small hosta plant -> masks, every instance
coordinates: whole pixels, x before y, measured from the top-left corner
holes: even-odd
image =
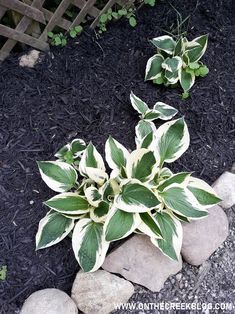
[[[36,238],[36,248],[40,249],[52,246],[72,233],[72,245],[75,257],[84,271],[88,272],[97,270],[102,264],[105,258],[110,242],[119,240],[126,237],[135,232],[147,235],[152,243],[161,250],[163,254],[174,260],[178,259],[182,243],[182,229],[181,222],[187,222],[207,216],[207,209],[220,201],[210,186],[203,181],[194,177],[191,172],[185,172],[173,173],[168,166],[182,155],[187,149],[189,145],[189,135],[187,125],[182,117],[162,124],[158,129],[153,121],[157,119],[168,120],[174,117],[177,113],[176,109],[162,102],[157,102],[152,109],[132,92],[130,97],[133,108],[140,114],[141,119],[135,128],[136,138],[136,148],[131,152],[111,136],[107,140],[105,146],[105,159],[111,171],[106,170],[104,159],[91,142],[87,146],[83,140],[77,139],[63,147],[55,154],[57,161],[39,161],[38,166],[43,180],[52,190],[58,193],[44,203],[50,210],[40,222]]]
[[[152,43],[157,49],[157,53],[148,60],[146,67],[145,80],[151,80],[157,84],[163,84],[166,86],[175,86],[179,83],[183,90],[183,98],[187,98],[190,89],[193,85],[195,81],[195,77],[199,76],[203,77],[207,75],[209,71],[208,69],[200,60],[205,52],[207,47],[208,35],[204,35],[196,38],[189,42],[186,37],[180,37],[176,42],[172,37],[165,35],[152,39]]]

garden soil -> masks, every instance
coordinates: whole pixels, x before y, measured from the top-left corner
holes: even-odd
[[[74,279],[79,267],[73,255],[70,238],[66,239],[56,246],[35,252],[35,236],[39,220],[46,214],[47,210],[41,203],[54,195],[41,179],[36,164],[36,160],[52,160],[55,152],[63,145],[75,138],[82,138],[87,142],[92,141],[101,153],[104,154],[104,144],[109,134],[130,149],[134,149],[134,128],[138,121],[138,116],[130,105],[129,96],[131,90],[151,106],[159,100],[179,109],[178,117],[184,116],[189,128],[191,143],[189,150],[172,166],[172,171],[193,171],[196,175],[211,184],[226,170],[230,169],[235,159],[235,110],[234,97],[235,87],[234,72],[235,68],[234,47],[235,38],[234,29],[234,1],[210,0],[189,1],[175,0],[174,5],[184,17],[192,14],[188,30],[189,39],[208,33],[209,39],[208,48],[203,60],[210,70],[209,75],[202,79],[198,79],[192,89],[190,98],[184,102],[180,97],[181,90],[155,86],[143,80],[147,60],[155,53],[149,39],[165,34],[163,30],[171,30],[176,23],[176,13],[167,1],[157,1],[155,8],[145,6],[137,12],[138,26],[132,29],[126,19],[108,26],[108,31],[100,36],[87,28],[79,38],[71,40],[65,48],[52,48],[49,54],[41,54],[41,60],[33,69],[20,67],[18,59],[23,53],[13,54],[0,65],[0,205],[0,266],[7,265],[7,279],[0,282],[0,312],[9,314],[18,313],[24,300],[33,292],[40,289],[56,287],[69,293]],[[227,211],[229,217],[231,233],[229,238],[204,266],[194,267],[184,264],[181,278],[172,277],[167,281],[163,290],[159,293],[154,293],[136,285],[136,292],[131,300],[137,302],[181,301],[224,302],[235,301],[234,275],[235,271],[235,252],[234,233],[235,211],[231,209]],[[159,313],[155,310],[116,311],[118,313]],[[181,313],[173,310],[167,313]]]

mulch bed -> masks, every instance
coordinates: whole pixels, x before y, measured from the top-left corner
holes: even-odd
[[[181,91],[154,86],[143,81],[145,66],[148,59],[155,52],[148,40],[163,34],[160,28],[167,29],[176,21],[175,13],[168,3],[157,1],[155,8],[145,7],[138,12],[138,26],[132,30],[125,19],[110,26],[108,31],[99,38],[91,31],[86,30],[79,39],[71,41],[65,48],[52,48],[50,54],[43,56],[43,60],[33,69],[19,67],[18,60],[19,54],[13,55],[0,65],[0,139],[1,143],[0,166],[0,197],[1,201],[0,220],[0,264],[8,267],[7,280],[0,283],[0,313],[17,313],[26,297],[36,290],[53,287],[69,292],[75,275],[79,268],[72,251],[69,238],[52,248],[35,252],[35,237],[38,223],[48,210],[42,206],[42,201],[48,199],[53,194],[42,181],[36,166],[36,160],[51,160],[56,150],[73,138],[82,138],[87,142],[91,140],[103,154],[105,140],[110,134],[130,149],[134,149],[134,128],[138,119],[130,104],[129,95],[131,90],[152,106],[157,101],[163,101],[179,109],[179,116],[184,115],[188,125],[191,137],[191,147],[172,167],[174,171],[184,170],[189,171],[211,183],[224,171],[230,169],[235,158],[235,115],[234,92],[234,49],[232,45],[235,39],[232,29],[233,9],[232,0],[226,1],[201,0],[193,15],[188,33],[190,39],[209,32],[209,46],[203,59],[210,69],[209,75],[205,78],[197,80],[192,90],[190,99],[182,101],[179,95]],[[175,0],[174,5],[185,16],[194,11],[197,2]]]

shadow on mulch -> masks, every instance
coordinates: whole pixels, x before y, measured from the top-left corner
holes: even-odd
[[[163,101],[179,109],[179,116],[184,115],[189,127],[191,138],[191,145],[189,149],[172,168],[176,171],[193,170],[196,175],[211,183],[224,171],[231,167],[235,154],[235,136],[234,79],[234,50],[231,45],[235,38],[232,32],[232,1],[214,1],[202,0],[192,18],[188,35],[190,39],[209,32],[209,46],[203,59],[210,69],[209,75],[205,78],[196,81],[189,100],[183,101],[179,98],[180,91],[156,87],[143,81],[145,66],[148,59],[155,52],[148,40],[163,34],[159,27],[166,29],[175,21],[175,15],[168,3],[160,2],[153,8],[143,7],[138,14],[138,26],[134,29],[130,28],[127,21],[120,21],[110,26],[109,31],[100,38],[87,30],[77,40],[71,42],[63,49],[53,48],[34,69],[22,68],[18,66],[18,55],[14,55],[0,65],[0,97],[1,113],[0,136],[1,144],[0,167],[0,188],[1,202],[0,225],[0,264],[8,267],[7,280],[0,283],[0,313],[17,313],[26,297],[36,290],[49,287],[55,287],[69,292],[75,275],[79,268],[74,258],[69,238],[52,248],[36,252],[34,240],[38,223],[48,210],[42,206],[42,201],[54,195],[42,181],[36,166],[36,160],[50,160],[57,149],[75,137],[83,138],[87,142],[91,140],[103,154],[105,141],[110,134],[130,149],[134,149],[134,128],[138,119],[130,104],[129,95],[131,90],[152,106],[157,101]],[[192,12],[196,4],[194,0],[184,2],[177,0],[173,4],[186,16]]]

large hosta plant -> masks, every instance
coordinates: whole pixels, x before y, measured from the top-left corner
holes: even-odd
[[[208,35],[204,35],[196,38],[189,42],[186,37],[181,36],[178,40],[174,40],[171,36],[165,35],[152,39],[152,43],[157,49],[157,53],[148,60],[146,67],[145,80],[151,80],[157,84],[163,84],[166,86],[175,86],[179,83],[184,91],[183,96],[186,98],[190,89],[193,85],[195,81],[195,77],[199,76],[203,77],[208,74],[209,70],[200,60],[205,52],[207,47]]]
[[[133,106],[142,117],[136,127],[136,149],[131,152],[111,136],[107,139],[105,147],[105,159],[111,171],[107,171],[103,158],[91,142],[87,146],[83,140],[77,139],[63,147],[55,155],[58,159],[54,161],[41,161],[37,163],[43,180],[52,190],[59,193],[44,203],[51,211],[40,221],[36,239],[37,249],[49,247],[63,240],[66,236],[71,235],[73,251],[78,262],[85,272],[94,271],[102,265],[110,243],[125,238],[134,232],[146,234],[152,243],[161,250],[163,254],[174,260],[178,259],[180,253],[182,241],[182,227],[181,222],[189,222],[194,219],[200,219],[207,216],[207,209],[220,201],[210,186],[202,180],[196,178],[189,172],[173,173],[168,166],[182,155],[187,149],[189,145],[189,135],[187,126],[183,118],[176,119],[170,122],[166,122],[157,129],[153,121],[157,119],[168,120],[177,115],[177,109],[158,101],[152,109],[144,102],[132,93],[130,97]]]

